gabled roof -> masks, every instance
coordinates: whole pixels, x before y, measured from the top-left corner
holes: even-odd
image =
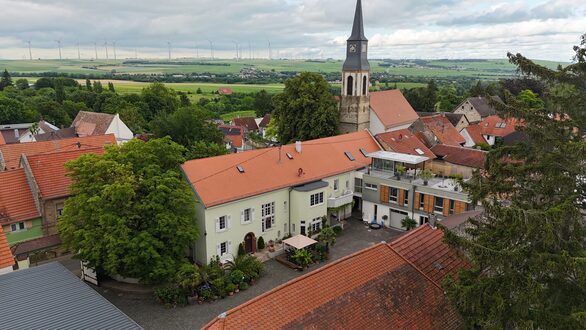
[[[0,127],[0,135],[2,135],[2,140],[4,140],[5,144],[15,144],[19,143],[19,138],[28,131],[28,128],[5,128],[7,127],[11,127],[15,126],[19,127],[22,125],[2,125],[5,127],[3,128]],[[19,132],[18,133],[18,137],[16,136],[15,131]]]
[[[490,99],[482,96],[478,96],[476,97],[472,97],[468,98],[465,102],[469,102],[479,114],[482,118],[496,114],[496,110],[490,103],[490,101],[503,103],[499,96],[491,96]]]
[[[103,113],[80,111],[77,115],[72,124],[72,127],[76,127],[76,131],[79,136],[102,135],[105,134],[115,117],[115,115]]]
[[[262,119],[258,125],[258,127],[268,127],[269,124],[271,119],[271,114],[266,114]]]
[[[143,329],[97,292],[83,282],[58,262],[54,262],[10,273],[0,276],[0,318],[4,329]]]
[[[9,223],[37,218],[40,214],[35,203],[27,181],[24,169],[16,169],[18,170],[0,172],[0,223]]]
[[[326,138],[302,142],[302,150],[300,154],[295,151],[295,144],[248,151],[240,153],[187,161],[181,168],[205,207],[209,207],[264,193],[275,190],[302,184],[365,167],[370,164],[370,159],[363,155],[359,149],[363,147],[367,154],[380,149],[373,137],[366,130],[353,133]],[[355,160],[350,160],[344,152],[349,152]],[[241,166],[244,172],[240,173],[236,166]],[[291,154],[293,159],[287,157],[287,153]],[[219,187],[230,187],[225,189]]]
[[[3,231],[2,226],[0,226],[0,269],[1,269],[13,266],[15,263],[14,259],[4,232]]]
[[[224,142],[230,143],[232,147],[237,148],[242,148],[244,136],[243,132],[243,128],[239,126],[224,125],[220,125],[219,128],[224,134]]]
[[[38,142],[22,143],[7,145],[0,145],[0,164],[3,162],[8,170],[19,168],[20,161],[21,154],[32,155],[43,153],[82,149],[101,147],[105,145],[116,145],[116,140],[113,134],[107,134],[109,135],[104,135],[57,140]]]
[[[463,136],[459,134],[457,130],[448,119],[447,117],[440,114],[440,115],[422,117],[420,119],[424,124],[437,138],[439,142],[443,144],[459,146],[465,143],[466,141]]]
[[[67,175],[67,171],[64,166],[66,162],[79,158],[82,154],[101,154],[105,151],[103,147],[95,147],[91,149],[70,150],[55,153],[39,154],[26,157],[29,164],[33,175],[38,186],[43,199],[49,199],[61,197],[65,197],[69,195],[69,186],[71,183],[71,178]]]
[[[35,140],[38,142],[44,141],[57,140],[69,138],[73,138],[77,137],[77,135],[75,127],[68,127],[70,128],[66,128],[58,130],[50,131],[42,134],[38,134],[34,136]]]
[[[400,90],[389,90],[385,91],[370,92],[370,107],[386,129],[388,129],[399,126],[413,123],[419,117],[415,111],[403,95]]]
[[[234,118],[233,121],[234,126],[238,126],[243,127],[250,131],[258,130],[258,126],[257,125],[254,117],[241,117],[239,118]]]
[[[465,128],[464,128],[472,140],[476,145],[481,144],[486,144],[487,142],[483,135],[482,134],[482,129],[480,125],[478,124],[472,124]]]
[[[444,235],[442,229],[432,228],[428,223],[408,232],[397,239],[389,243],[395,250],[436,283],[441,285],[443,279],[449,276],[457,278],[460,270],[469,266],[468,262],[460,256],[444,242]]]
[[[268,292],[224,313],[206,325],[204,329],[359,329],[454,329],[462,326],[462,320],[448,300],[441,287],[412,265],[389,245],[381,243],[348,256],[288,282]]]
[[[417,112],[417,113],[420,117],[434,116],[440,114],[440,115],[444,115],[452,124],[455,128],[458,125],[462,118],[464,118],[467,122],[467,119],[464,114],[455,113],[447,112]]]
[[[424,143],[418,138],[408,129],[401,129],[376,135],[377,141],[382,145],[385,150],[419,156],[425,156],[431,159],[435,158],[435,156],[430,149],[426,147]]]
[[[481,128],[483,135],[490,135],[494,136],[503,137],[515,132],[515,126],[519,125],[519,121],[515,119],[511,118],[504,119],[496,115],[494,115],[485,118],[478,124]]]
[[[22,255],[27,255],[31,252],[42,250],[60,245],[61,244],[61,240],[58,234],[55,234],[25,241],[14,244],[11,248],[13,255],[17,257],[17,258]]]
[[[468,148],[457,146],[452,146],[439,144],[431,148],[431,151],[440,159],[450,163],[474,168],[479,169],[485,168],[485,164],[487,152],[480,150]]]

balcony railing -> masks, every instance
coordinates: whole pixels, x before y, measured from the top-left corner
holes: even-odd
[[[351,191],[345,191],[341,196],[337,197],[329,197],[327,202],[327,207],[330,208],[336,208],[352,203],[353,199],[353,192]]]

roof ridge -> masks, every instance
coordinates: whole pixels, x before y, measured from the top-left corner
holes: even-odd
[[[348,255],[303,275],[290,280],[264,293],[249,300],[242,304],[231,309],[221,314],[226,316],[236,312],[249,305],[255,302],[280,290],[285,287],[289,286],[306,278],[318,274],[323,271],[328,269],[333,266],[343,262],[349,259],[373,250],[382,246],[389,245],[386,243],[378,243],[371,246]],[[213,323],[221,319],[217,316],[201,328],[204,329],[209,328]],[[404,258],[394,250],[393,251],[404,259]]]
[[[425,223],[425,224],[419,226],[413,230],[409,231],[408,231],[403,235],[402,235],[396,239],[388,243],[389,244],[395,244],[408,238],[410,238],[410,236],[414,235],[415,232],[422,231],[426,226],[430,227],[429,223]]]
[[[91,146],[90,144],[90,148],[81,149],[69,150],[65,150],[54,152],[44,152],[38,153],[31,155],[27,155],[27,159],[28,158],[40,156],[54,155],[61,154],[77,152],[84,151],[89,151],[98,149],[102,149],[104,147],[96,146]]]
[[[397,254],[410,265],[421,274],[434,285],[445,293],[444,289],[430,277],[420,269],[412,262],[400,253],[388,243],[386,243],[387,247]]]

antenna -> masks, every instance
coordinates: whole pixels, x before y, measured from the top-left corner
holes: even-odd
[[[171,42],[169,41],[167,41],[168,49],[168,59],[170,63],[171,61]]]
[[[272,55],[271,44],[270,40],[267,40],[268,44],[268,55],[270,61],[272,59]]]
[[[60,62],[62,60],[61,45],[61,40],[59,39],[60,40],[56,40],[57,44],[58,44],[59,54],[59,58]]]
[[[94,44],[95,54],[95,59],[98,60],[98,59],[97,43],[96,42],[92,43]]]
[[[234,41],[232,42],[235,44],[236,48],[236,61],[240,60],[239,59],[239,46],[238,42]]]
[[[28,42],[27,40],[29,52],[29,58],[32,62],[32,56],[31,45],[31,41],[29,40]]]
[[[110,59],[109,58],[108,51],[108,44],[106,40],[104,43],[106,55],[106,60]]]
[[[80,54],[79,42],[76,42],[78,56],[78,60],[79,60],[81,59]]]
[[[116,41],[114,41],[113,44],[113,51],[114,59],[116,62],[117,57],[116,52]]]

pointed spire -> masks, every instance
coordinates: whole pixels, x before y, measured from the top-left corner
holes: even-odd
[[[357,4],[356,7],[354,20],[353,24],[352,33],[348,40],[357,41],[367,41],[367,40],[364,34],[363,20],[362,7],[361,0],[357,0]]]

